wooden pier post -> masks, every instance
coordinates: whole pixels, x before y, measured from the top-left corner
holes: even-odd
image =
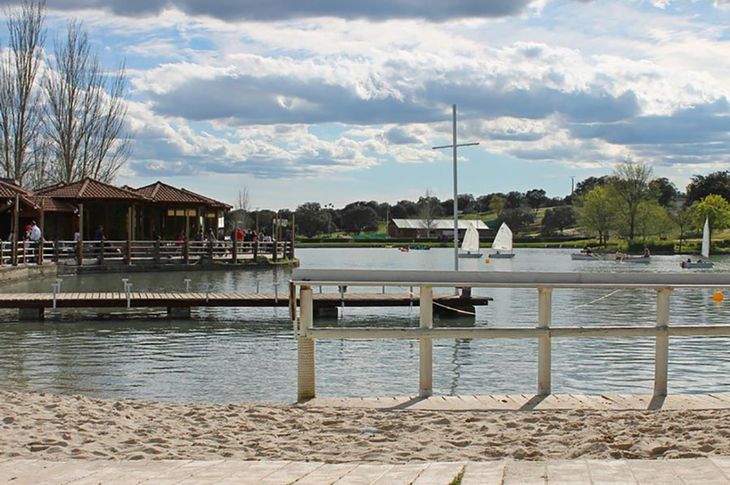
[[[419,341],[419,397],[425,398],[432,395],[432,376],[433,372],[432,351],[432,338],[428,337],[421,337]],[[429,329],[433,328],[433,290],[431,286],[421,286],[420,291],[419,316],[421,329]]]
[[[16,194],[13,206],[13,215],[12,224],[13,230],[12,234],[13,236],[12,240],[11,253],[11,263],[14,267],[18,265],[18,253],[19,225],[19,207],[20,199],[19,194]]]
[[[657,292],[656,321],[656,325],[659,332],[656,338],[655,368],[654,387],[654,396],[667,396],[669,340],[668,330],[671,288],[659,288]]]
[[[83,251],[84,231],[83,222],[84,218],[84,214],[83,203],[79,203],[79,239],[76,243],[77,255],[77,263],[80,267],[83,263]]]
[[[289,255],[289,259],[294,261],[295,257],[295,215],[293,212],[291,215],[291,228],[290,232],[291,236],[291,245]]]
[[[232,246],[232,250],[231,254],[232,258],[232,262],[234,265],[237,264],[238,260],[238,251],[237,230],[238,226],[237,225],[231,236]]]
[[[300,402],[314,398],[316,394],[315,379],[315,342],[311,337],[307,337],[300,334],[297,339],[298,355],[298,383],[297,400]],[[311,287],[307,286],[302,286],[300,290],[300,332],[303,333],[312,328],[313,324],[313,293]]]
[[[538,337],[538,372],[537,395],[549,395],[551,392],[551,339],[550,335],[547,335]],[[538,290],[538,328],[549,328],[551,324],[552,296],[552,288],[546,287],[540,287]]]

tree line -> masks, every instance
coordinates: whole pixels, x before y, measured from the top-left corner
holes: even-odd
[[[679,234],[680,242],[690,233],[696,233],[702,226],[706,216],[713,231],[730,226],[730,171],[720,171],[705,175],[694,175],[683,193],[667,177],[652,178],[652,168],[641,162],[626,161],[618,165],[611,175],[589,177],[577,183],[573,193],[564,197],[547,197],[545,190],[537,188],[522,192],[492,193],[484,195],[459,194],[457,206],[462,217],[485,218],[488,214],[495,228],[504,221],[515,231],[537,228],[543,236],[562,235],[567,228],[577,229],[581,234],[595,237],[604,245],[610,237],[619,237],[631,241]],[[425,220],[427,228],[436,219],[449,218],[453,212],[453,199],[441,200],[428,191],[416,200],[400,200],[393,204],[375,201],[355,201],[340,208],[317,202],[306,202],[295,209],[297,233],[307,237],[343,232],[357,234],[364,231],[375,231],[384,223],[394,218],[415,218]],[[269,233],[277,218],[290,220],[293,211],[248,211],[248,195],[245,190],[231,218],[244,227],[257,227]],[[541,220],[535,220],[543,208]],[[431,236],[426,229],[425,237]]]
[[[0,172],[4,178],[16,180],[24,187],[35,188],[57,182],[73,182],[88,176],[109,183],[129,157],[132,142],[126,123],[127,109],[125,99],[128,87],[124,64],[111,71],[103,69],[80,20],[69,20],[65,33],[53,42],[53,47],[49,50],[46,41],[45,0],[24,0],[20,6],[7,11],[7,43],[0,56]]]

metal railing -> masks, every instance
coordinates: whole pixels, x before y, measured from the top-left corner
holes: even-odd
[[[538,340],[537,395],[551,394],[551,338],[610,337],[632,338],[637,337],[652,337],[656,338],[654,362],[654,396],[667,396],[669,336],[730,336],[730,325],[670,325],[670,297],[674,288],[709,288],[720,289],[730,287],[730,273],[657,274],[653,273],[568,273],[500,272],[307,270],[296,269],[293,273],[290,285],[290,305],[296,310],[296,289],[299,288],[299,319],[294,310],[295,335],[298,342],[298,400],[315,398],[315,339],[418,339],[420,343],[419,362],[419,395],[423,397],[432,395],[432,339],[450,339],[454,338],[485,339],[514,338]],[[315,327],[313,317],[313,289],[315,285],[382,286],[416,287],[420,290],[419,327],[376,328],[370,327]],[[538,295],[537,320],[534,327],[457,327],[433,328],[433,287],[536,288]],[[596,326],[582,327],[552,326],[552,290],[562,288],[634,288],[654,289],[656,293],[656,326]]]
[[[0,266],[9,265],[41,264],[45,262],[84,265],[107,263],[133,264],[138,263],[194,263],[200,261],[211,261],[236,263],[263,257],[276,261],[280,259],[293,259],[294,249],[290,241],[269,242],[219,241],[131,240],[78,241],[62,240],[54,241],[44,240],[40,242],[26,241],[19,241],[14,251],[12,241],[0,241]]]

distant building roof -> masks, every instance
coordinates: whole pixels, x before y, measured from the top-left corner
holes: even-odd
[[[398,229],[407,229],[428,230],[429,228],[425,219],[391,219]],[[436,219],[431,221],[430,230],[453,230],[454,224],[452,219]],[[461,230],[465,230],[471,225],[475,225],[477,230],[488,230],[489,228],[482,220],[458,220],[458,228]]]
[[[144,200],[147,198],[134,191],[114,186],[110,184],[89,178],[69,184],[61,183],[38,190],[36,194],[55,198],[85,200]]]
[[[230,205],[201,195],[185,189],[173,187],[160,181],[154,183],[137,189],[130,189],[139,193],[155,202],[189,204],[197,204],[211,207],[231,209]]]

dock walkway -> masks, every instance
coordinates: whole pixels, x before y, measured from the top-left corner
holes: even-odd
[[[52,484],[137,484],[142,483],[173,484],[308,485],[350,485],[359,484],[388,485],[448,485],[454,483],[465,485],[602,484],[660,484],[664,485],[685,484],[717,485],[730,483],[730,457],[716,456],[708,458],[661,460],[570,460],[522,461],[504,460],[480,462],[415,462],[404,464],[355,463],[331,464],[316,462],[215,460],[205,461],[179,460],[141,461],[72,460],[68,461],[48,461],[29,459],[0,459],[0,483],[17,484],[39,483]]]
[[[56,308],[167,308],[171,316],[182,317],[190,316],[190,307],[289,307],[292,312],[293,306],[288,294],[227,292],[135,292],[64,292],[55,294],[51,292],[39,293],[0,293],[0,308],[16,308],[20,310],[20,319],[43,319],[43,309]],[[326,310],[336,310],[337,306],[356,307],[397,307],[418,306],[420,302],[419,296],[409,293],[333,293],[319,293],[314,296],[314,310],[326,314]],[[434,305],[441,309],[472,309],[476,306],[488,305],[492,298],[475,296],[464,297],[451,294],[443,294],[434,296]]]

